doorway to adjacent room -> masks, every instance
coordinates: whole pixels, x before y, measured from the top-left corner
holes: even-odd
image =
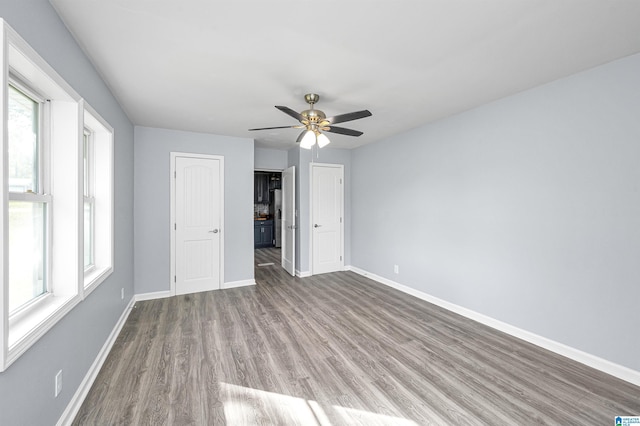
[[[254,245],[256,261],[264,256],[268,259],[264,261],[256,262],[257,267],[268,267],[272,266],[283,267],[290,275],[295,275],[295,171],[294,166],[282,171],[256,170],[254,174]],[[277,254],[278,260],[273,261]],[[269,252],[268,256],[264,255]]]

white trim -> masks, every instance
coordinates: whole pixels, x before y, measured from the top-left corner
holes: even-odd
[[[8,233],[8,204],[9,200],[8,185],[3,184],[8,180],[8,129],[6,124],[8,120],[8,79],[9,75],[8,56],[8,37],[6,33],[6,25],[0,17],[0,180],[1,184],[0,189],[0,234],[3,240]],[[8,311],[8,300],[9,296],[8,285],[4,285],[8,280],[9,275],[8,270],[8,251],[4,242],[0,242],[0,288],[0,372],[5,370],[8,353],[9,318]]]
[[[86,298],[92,292],[105,280],[110,276],[114,268],[112,267],[97,269],[94,267],[91,271],[84,274],[84,279],[83,286],[85,281],[91,283],[84,287],[83,294],[83,298]]]
[[[296,207],[296,202],[297,198],[296,193],[296,166],[290,166],[282,171],[281,176],[282,199],[281,232],[281,249],[280,266],[290,274],[295,276],[296,272],[296,239],[296,231],[298,222],[298,213]],[[289,228],[291,233],[289,239],[285,228],[286,224],[285,219],[292,212]],[[290,187],[289,191],[285,192],[285,176],[291,175]],[[288,270],[285,265],[289,266],[285,260],[286,253],[291,251],[290,267]],[[285,202],[290,198],[286,195],[290,193],[290,197],[291,203]]]
[[[283,169],[279,169],[261,168],[256,168],[255,167],[254,172],[265,172],[278,173],[282,173],[287,168]]]
[[[346,269],[400,291],[426,301],[453,312],[535,345],[611,375],[640,387],[640,372],[596,356],[517,327],[455,304],[446,301],[407,286],[350,265]]]
[[[2,63],[0,72],[1,130],[1,153],[0,179],[2,183],[0,202],[0,226],[3,242],[0,251],[0,277],[2,284],[0,299],[0,371],[3,371],[77,304],[83,298],[79,285],[81,274],[78,264],[80,259],[78,231],[81,210],[78,190],[80,153],[79,145],[68,142],[76,140],[80,117],[79,108],[80,97],[38,53],[8,25],[0,19],[1,44],[0,59]],[[8,235],[8,223],[7,210],[10,197],[7,186],[7,94],[10,68],[13,76],[48,100],[41,115],[45,129],[42,133],[42,162],[44,169],[41,174],[40,200],[47,202],[48,240],[48,253],[55,253],[55,259],[49,255],[47,259],[52,297],[17,321],[10,320],[8,309],[8,242],[4,236]],[[53,163],[59,163],[58,167],[52,168]]]
[[[84,132],[87,128],[91,131],[93,164],[92,165],[92,193],[94,200],[94,264],[97,272],[84,273],[79,288],[85,298],[107,278],[111,275],[114,269],[115,261],[115,167],[115,143],[114,128],[83,99],[80,103],[82,123],[80,130],[80,154],[82,158]],[[84,173],[83,166],[81,161],[79,165],[82,184],[79,189],[82,193],[81,202],[81,221],[79,242],[82,246],[81,266],[84,265]]]
[[[130,313],[136,300],[135,298],[132,298],[123,312],[84,378],[61,416],[56,424],[58,426],[62,426],[71,425],[83,403],[114,344]]]
[[[176,267],[175,263],[176,255],[176,249],[175,230],[174,225],[176,221],[175,203],[176,165],[176,157],[182,157],[205,159],[214,159],[220,161],[220,193],[221,197],[220,216],[220,260],[219,282],[221,289],[224,282],[225,225],[224,220],[225,185],[224,178],[225,173],[224,166],[224,156],[183,152],[170,152],[170,225],[169,223],[170,230],[170,289],[171,295],[176,295],[176,284],[175,280],[176,274]],[[210,291],[216,289],[206,289]]]
[[[61,100],[75,102],[79,101],[81,97],[25,40],[12,28],[4,21],[0,21],[5,32],[6,48],[7,55],[6,59],[10,59],[11,64],[11,68],[22,80],[24,75],[29,75],[29,79],[23,79],[27,82],[31,82],[30,86],[35,86],[42,95],[48,98],[55,98]],[[36,68],[36,72],[32,71]]]
[[[27,313],[18,321],[9,320],[10,326],[9,325],[10,332],[7,343],[7,349],[4,367],[7,368],[23,354],[81,301],[81,298],[77,295],[70,296],[52,296],[47,298],[47,300],[36,308]]]
[[[145,293],[138,294],[134,295],[135,301],[140,301],[160,299],[165,298],[172,297],[172,294],[170,290],[166,290],[168,291],[161,291]]]
[[[296,269],[296,275],[301,278],[309,277],[313,275],[312,274],[311,271],[300,271]]]
[[[250,279],[248,280],[242,280],[230,282],[223,283],[221,287],[221,289],[228,289],[241,287],[257,285],[254,279]]]

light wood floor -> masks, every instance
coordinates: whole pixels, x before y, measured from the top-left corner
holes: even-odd
[[[195,294],[137,303],[128,319],[80,411],[74,424],[93,425],[315,425],[534,425],[612,425],[615,415],[640,415],[640,388],[516,339],[350,272],[326,274],[302,279],[291,277],[279,266],[279,249],[256,250],[256,264],[274,262],[272,266],[256,267],[256,286]]]

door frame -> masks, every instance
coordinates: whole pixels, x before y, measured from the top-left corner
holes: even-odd
[[[220,208],[220,256],[219,281],[221,290],[224,286],[224,237],[225,233],[224,222],[224,203],[225,199],[224,184],[224,156],[206,154],[182,152],[170,152],[170,159],[170,221],[169,225],[171,242],[170,259],[170,295],[175,297],[176,293],[176,213],[175,209],[176,197],[176,157],[184,157],[200,159],[211,159],[220,161]]]
[[[292,169],[292,209],[293,213],[291,229],[292,239],[292,249],[291,247],[292,257],[291,261],[292,267],[292,273],[285,268],[285,250],[286,246],[285,243],[286,239],[285,236],[286,234],[284,221],[281,222],[282,230],[281,261],[280,263],[282,268],[293,276],[296,276],[296,233],[297,225],[296,227],[297,220],[296,197],[296,166],[292,165],[283,170],[281,176],[282,187],[284,187],[284,179],[283,176],[287,170]],[[284,210],[284,201],[285,197],[284,188],[283,189],[282,193],[283,203],[283,212]]]
[[[340,225],[340,233],[341,270],[344,270],[345,258],[344,252],[345,242],[344,228],[345,222],[344,216],[345,204],[344,164],[322,163],[317,163],[311,162],[309,169],[309,201],[310,209],[308,217],[309,221],[309,267],[310,275],[314,276],[314,255],[313,248],[314,244],[313,225],[314,220],[313,215],[314,209],[313,198],[314,200],[313,185],[313,171],[315,167],[327,167],[340,169],[342,182],[341,187],[341,200],[340,215],[342,219]]]

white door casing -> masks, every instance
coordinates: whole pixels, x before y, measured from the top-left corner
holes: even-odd
[[[172,153],[172,236],[172,294],[184,294],[219,289],[223,281],[223,219],[224,157],[207,155]]]
[[[312,163],[311,168],[311,227],[312,251],[311,274],[318,274],[344,270],[343,254],[344,250],[344,226],[343,222],[344,210],[344,191],[343,187],[344,165]]]
[[[282,176],[282,221],[281,219],[282,232],[281,265],[291,276],[295,276],[295,250],[296,220],[295,207],[295,166],[292,166],[283,171]]]

